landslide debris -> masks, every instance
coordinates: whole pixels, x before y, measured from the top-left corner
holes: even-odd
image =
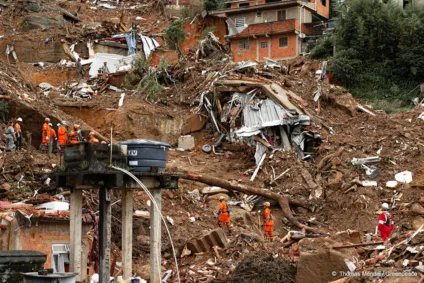
[[[275,257],[271,254],[263,253],[254,253],[246,256],[239,264],[229,278],[228,282],[233,283],[266,283],[270,282],[291,283],[295,283],[296,267],[291,262]]]

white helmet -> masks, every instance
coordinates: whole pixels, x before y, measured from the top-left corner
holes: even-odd
[[[57,127],[61,126],[60,122],[59,124],[58,122]]]
[[[67,122],[65,121],[60,122],[64,125],[67,125]]]
[[[19,122],[23,122],[23,119],[19,117],[17,120]]]
[[[383,209],[389,209],[389,205],[387,203],[383,203],[382,206]]]
[[[219,197],[220,202],[221,200],[225,200],[226,199],[222,196]]]
[[[52,123],[48,123],[50,124],[48,125],[52,127],[53,126]]]

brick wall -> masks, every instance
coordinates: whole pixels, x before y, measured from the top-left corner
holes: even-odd
[[[47,260],[45,264],[45,268],[52,268],[52,244],[70,244],[69,224],[70,223],[66,222],[62,224],[56,223],[53,224],[39,223],[38,226],[33,226],[30,228],[24,228],[20,229],[19,235],[21,243],[21,250],[33,250],[41,252],[47,254]]]
[[[317,4],[317,13],[327,18],[329,18],[330,10],[330,0],[325,0],[326,6],[322,5],[322,0],[314,0]]]
[[[281,21],[269,23],[263,23],[250,25],[239,34],[240,35],[256,35],[268,33],[285,31],[293,29],[298,29],[298,25],[299,25],[298,21],[295,19],[290,19],[292,20]]]
[[[297,35],[293,33],[289,34],[285,34],[277,36],[273,36],[271,39],[271,59],[280,59],[294,57],[297,55],[296,49],[297,47]],[[288,39],[288,46],[286,47],[279,47],[279,38],[283,38],[281,37],[287,37]]]
[[[231,48],[233,59],[233,61],[238,62],[250,60],[254,61],[256,60],[263,61],[265,57],[269,57],[272,59],[281,59],[293,57],[297,56],[297,35],[293,33],[286,33],[288,34],[274,35],[268,38],[266,37],[261,37],[257,39],[250,38],[250,50],[239,50],[238,47],[239,40],[246,40],[244,39],[235,39],[231,40]],[[279,39],[287,36],[288,42],[288,47],[279,47]],[[261,42],[267,42],[267,48],[261,48]],[[270,52],[270,56],[268,56]]]
[[[17,231],[15,231],[19,225],[15,219],[9,228],[12,232],[9,239],[9,250],[29,250],[38,251],[47,254],[47,258],[44,268],[52,268],[52,244],[70,244],[70,229],[68,221],[62,222],[47,222],[49,223],[39,222],[37,223],[33,222],[31,228],[23,227]],[[88,240],[86,234],[92,225],[83,224],[82,235],[82,241],[87,243]],[[88,256],[88,250],[84,249],[83,252],[83,256]]]

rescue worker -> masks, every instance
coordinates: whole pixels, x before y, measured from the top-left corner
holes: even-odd
[[[380,232],[380,236],[383,241],[385,241],[389,238],[394,227],[394,220],[393,215],[390,214],[387,210],[389,209],[389,205],[387,203],[383,203],[382,206],[382,211],[379,216],[378,227],[378,231]]]
[[[90,132],[89,137],[89,138],[88,142],[91,143],[99,143],[99,140],[94,137],[95,133],[94,135],[94,132]]]
[[[81,137],[80,139],[79,129],[79,125],[75,124],[72,130],[70,131],[69,136],[69,140],[70,144],[76,144],[82,141]]]
[[[224,222],[227,227],[229,233],[231,234],[230,217],[230,212],[228,207],[223,196],[221,196],[219,197],[220,205],[219,210],[217,215],[219,228],[220,227],[223,228]]]
[[[81,63],[81,58],[78,58],[76,64],[76,78],[78,81],[78,76],[79,74],[83,77],[81,78],[84,79],[84,71],[83,67]]]
[[[272,233],[274,224],[273,217],[270,210],[270,204],[269,202],[265,202],[264,205],[264,229],[265,233],[268,238],[268,239],[272,241],[273,239]]]
[[[51,133],[48,149],[49,154],[51,154],[53,151],[54,142],[57,142],[57,136],[56,132],[53,127],[52,123],[49,123],[50,131],[50,135]]]
[[[42,135],[41,152],[43,153],[47,153],[48,151],[50,139],[51,134],[50,132],[50,128],[49,124],[50,120],[49,118],[45,118],[45,123],[43,124],[42,131]]]
[[[106,74],[110,73],[110,72],[107,66],[107,62],[104,62],[104,64],[98,71],[99,74]]]
[[[59,123],[58,126],[58,149],[61,154],[63,152],[62,147],[63,146],[67,144],[68,140],[67,132],[66,121],[62,121],[62,124]]]
[[[14,143],[16,139],[15,131],[13,125],[13,121],[8,122],[8,126],[5,131],[6,139],[6,147],[5,151],[7,152],[11,152],[15,147],[15,145]]]
[[[21,125],[23,121],[22,118],[18,118],[16,123],[14,127],[15,134],[16,138],[16,150],[21,150],[22,148],[22,132]]]

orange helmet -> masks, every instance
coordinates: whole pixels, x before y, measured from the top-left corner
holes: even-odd
[[[78,124],[74,124],[73,128],[74,126],[74,129],[78,129],[79,127],[79,125]]]

